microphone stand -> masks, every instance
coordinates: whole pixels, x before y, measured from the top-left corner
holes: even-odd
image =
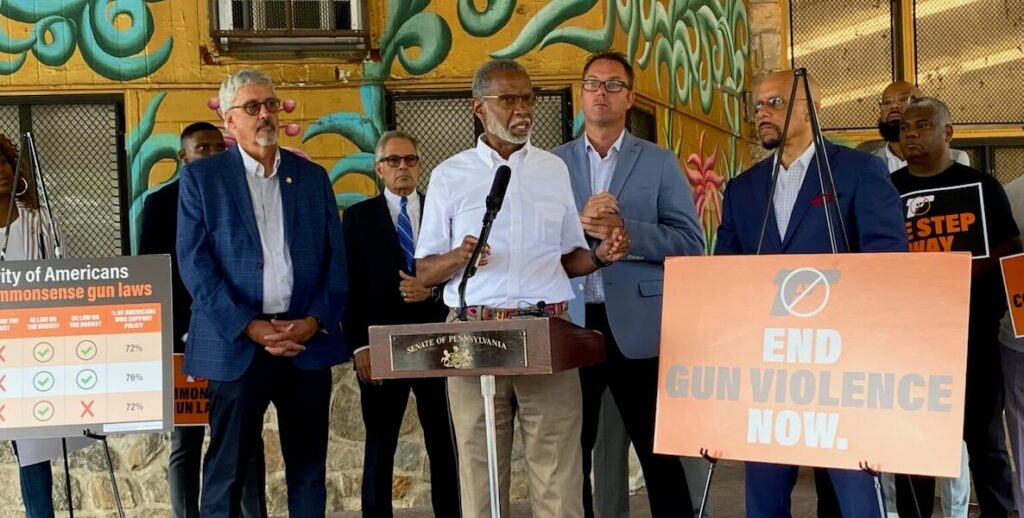
[[[831,252],[835,254],[840,252],[837,245],[836,231],[832,216],[833,206],[836,213],[836,217],[845,248],[844,252],[852,251],[834,183],[834,179],[825,148],[825,142],[810,86],[808,81],[806,67],[794,70],[794,79],[791,90],[783,129],[778,150],[775,154],[773,169],[770,179],[770,187],[758,241],[756,256],[761,254],[769,216],[774,208],[774,196],[781,167],[782,155],[784,151],[799,82],[803,82],[812,133],[812,141],[823,201],[823,206],[830,243]]]
[[[483,223],[478,242],[471,255],[468,263],[465,268],[458,288],[459,300],[459,307],[456,319],[462,321],[467,321],[465,293],[467,288],[468,280],[475,275],[479,258],[487,243],[493,222],[498,212],[498,208],[491,207],[490,199],[488,202],[488,206],[483,219]]]

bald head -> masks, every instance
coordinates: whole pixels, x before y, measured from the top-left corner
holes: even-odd
[[[787,97],[792,88],[795,78],[793,70],[782,70],[767,73],[759,84],[763,85],[769,83],[782,89],[787,92]],[[810,84],[812,95],[815,101],[816,108],[820,109],[821,93],[820,84],[812,77],[808,76],[804,76]],[[806,97],[802,81],[798,86],[796,95],[798,99],[805,99]]]
[[[780,145],[787,110],[791,102],[790,98],[795,78],[791,69],[769,73],[761,79],[756,90],[755,108],[758,134],[765,149],[774,149]],[[811,143],[812,135],[805,87],[802,80],[797,85],[796,94],[792,102],[793,109],[787,137],[787,149],[790,142],[802,150]],[[821,94],[820,86],[813,78],[807,77],[815,104],[816,109],[820,110]]]
[[[880,135],[888,142],[899,142],[899,126],[903,111],[913,99],[923,97],[922,91],[915,85],[906,81],[896,81],[885,88],[879,100],[879,115],[878,126]]]

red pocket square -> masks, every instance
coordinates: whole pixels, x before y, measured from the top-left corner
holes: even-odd
[[[826,195],[818,195],[811,199],[810,204],[812,206],[819,206],[826,202],[832,202],[836,198],[831,192]]]

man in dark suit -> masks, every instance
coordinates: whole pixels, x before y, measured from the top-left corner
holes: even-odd
[[[675,516],[691,505],[683,467],[678,458],[653,452],[664,261],[667,256],[703,254],[704,241],[690,192],[674,154],[626,132],[626,115],[633,102],[633,69],[624,55],[611,51],[593,54],[584,65],[581,98],[586,125],[584,135],[551,151],[566,162],[582,226],[591,243],[607,238],[615,228],[625,228],[632,237],[632,252],[618,263],[590,274],[585,281],[585,326],[605,334],[606,363],[579,369],[583,400],[583,424],[582,433],[585,517],[595,516],[590,495],[591,454],[597,437],[598,421],[604,390],[609,387],[641,464],[648,488],[653,518]]]
[[[190,316],[192,300],[181,279],[175,251],[179,182],[177,177],[146,196],[141,215],[141,227],[138,254],[170,254],[172,259],[172,287],[173,297],[174,353],[183,353]],[[202,426],[181,426],[172,430],[168,469],[172,513],[175,518],[195,518],[199,517],[200,463],[206,428]],[[185,127],[180,136],[179,160],[185,164],[225,151],[225,140],[220,130],[208,122],[197,122]],[[243,491],[242,516],[246,518],[267,517],[265,497],[265,466],[261,436],[250,458]]]
[[[182,278],[193,298],[184,369],[187,374],[209,379],[211,442],[204,461],[201,513],[205,517],[238,517],[247,462],[257,443],[266,409],[272,401],[277,409],[281,448],[286,471],[289,516],[302,517],[324,516],[326,509],[326,460],[332,378],[330,368],[349,357],[339,323],[346,304],[347,280],[345,252],[333,189],[323,168],[277,146],[278,114],[282,104],[269,77],[260,71],[242,70],[226,78],[220,87],[220,104],[225,124],[239,144],[230,150],[186,165],[181,172],[177,248]]]
[[[355,364],[360,389],[362,413],[366,434],[362,483],[362,513],[365,518],[388,518],[392,516],[392,481],[395,452],[410,390],[414,393],[429,461],[433,511],[438,517],[458,517],[460,513],[456,463],[444,379],[374,381],[370,375],[370,352],[368,346],[368,326],[382,325],[443,322],[449,310],[437,296],[438,289],[425,287],[415,276],[414,251],[422,214],[423,198],[416,190],[421,169],[415,138],[401,131],[390,131],[381,136],[376,147],[376,171],[386,186],[381,194],[347,209],[342,220],[350,279],[350,297],[359,303],[349,306],[343,321],[347,341],[355,350]]]
[[[773,197],[769,199],[774,156],[760,162],[728,183],[723,201],[723,218],[717,234],[716,254],[810,254],[831,252],[831,247],[824,209],[832,210],[832,220],[838,225],[832,198],[826,199],[821,192],[807,102],[802,81],[798,86],[796,99],[789,99],[794,78],[791,70],[767,74],[758,87],[754,108],[763,147],[781,154],[781,165]],[[906,252],[908,248],[899,195],[889,180],[886,168],[880,160],[867,154],[834,145],[826,140],[823,154],[831,165],[838,200],[849,240],[849,250],[844,246],[841,228],[835,228],[839,252]],[[798,468],[793,466],[748,462],[746,466],[746,508],[748,517],[790,517],[790,494],[796,481]],[[830,469],[829,474],[838,495],[843,516],[877,516],[879,512],[871,476],[861,471]],[[779,150],[788,103],[793,103],[791,120],[784,148]],[[762,222],[767,207],[769,211],[763,241],[759,250]],[[822,99],[817,85],[811,80],[811,88],[816,102]]]

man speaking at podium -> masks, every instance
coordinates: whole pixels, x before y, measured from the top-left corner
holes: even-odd
[[[486,129],[474,148],[457,154],[436,167],[431,175],[416,252],[418,277],[428,286],[448,281],[443,300],[451,308],[459,307],[458,283],[475,246],[485,211],[485,199],[500,166],[512,169],[503,206],[492,223],[487,261],[469,282],[466,293],[469,320],[513,318],[531,307],[550,317],[563,317],[572,292],[568,277],[582,276],[621,258],[628,250],[628,234],[620,229],[590,250],[577,215],[567,168],[557,156],[529,144],[535,98],[529,76],[522,66],[511,60],[491,60],[480,67],[474,75],[472,109]],[[582,518],[581,391],[577,369],[549,375],[496,377],[495,413],[502,516],[508,516],[514,398],[524,439],[532,513],[535,518]],[[479,377],[449,377],[448,392],[456,438],[463,518],[489,517],[488,469],[483,406]]]
[[[722,222],[718,230],[715,254],[818,254],[832,252],[824,211],[827,206],[835,216],[834,199],[821,193],[808,103],[803,82],[798,82],[795,99],[790,99],[794,78],[793,71],[779,71],[767,75],[758,86],[754,107],[758,131],[763,147],[781,154],[781,164],[773,197],[769,200],[774,154],[730,181],[725,191]],[[908,248],[900,199],[881,160],[870,155],[834,145],[826,140],[823,154],[831,165],[837,195],[851,250],[845,249],[840,228],[835,229],[839,252],[906,252]],[[794,466],[746,462],[746,508],[748,517],[790,517],[790,494],[797,478],[798,468]],[[872,477],[863,471],[830,469],[829,474],[838,495],[843,517],[877,516],[879,512]],[[791,120],[783,149],[779,149],[789,103],[793,103]],[[820,102],[820,90],[814,80],[808,79],[817,108]],[[766,231],[759,249],[759,243],[763,224]]]

